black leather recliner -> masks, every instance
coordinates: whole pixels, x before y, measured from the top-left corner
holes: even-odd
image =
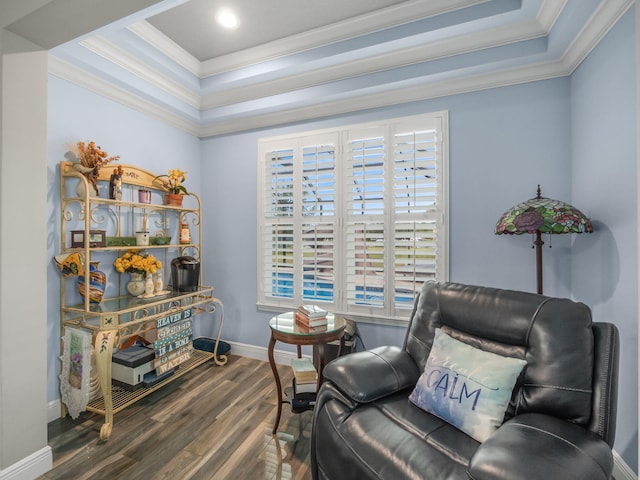
[[[459,284],[430,282],[425,284],[415,304],[402,348],[389,346],[343,356],[329,363],[324,370],[324,382],[319,392],[314,413],[311,447],[312,476],[316,480],[334,479],[517,480],[610,480],[613,467],[612,447],[615,434],[619,340],[617,328],[611,323],[592,323],[590,310],[585,304],[535,294]],[[443,420],[415,406],[408,398],[424,368],[432,346],[436,328],[461,341],[486,351],[527,360],[527,366],[517,382],[503,424],[484,442],[480,443]]]

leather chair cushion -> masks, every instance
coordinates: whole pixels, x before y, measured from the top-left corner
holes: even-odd
[[[428,478],[432,480],[453,480],[467,477],[466,470],[469,461],[478,447],[479,443],[437,417],[421,410],[407,400],[411,390],[407,389],[380,400],[361,405],[353,411],[337,400],[329,400],[319,413],[315,431],[316,445],[321,449],[323,445],[331,445],[331,455],[321,455],[318,468],[326,478]]]
[[[475,480],[492,480],[496,478],[503,480],[539,479],[544,480],[561,478],[565,480],[608,480],[613,467],[612,453],[608,445],[592,432],[586,432],[582,427],[550,416],[537,414],[523,414],[507,422],[491,437],[478,448],[470,463],[468,476]]]

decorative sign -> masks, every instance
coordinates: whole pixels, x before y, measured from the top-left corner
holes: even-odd
[[[156,327],[158,329],[172,325],[188,318],[191,318],[193,309],[190,308],[176,313],[170,314],[164,317],[158,318],[156,321]]]
[[[185,331],[180,335],[168,337],[160,342],[154,342],[154,347],[157,358],[162,357],[186,345],[191,344],[191,329]]]
[[[183,331],[191,328],[191,320],[184,320],[186,321],[179,322],[164,328],[157,329],[157,339],[161,340],[169,336],[174,335]]]
[[[194,309],[187,309],[182,311],[167,315],[156,320],[157,338],[153,345],[156,355],[154,362],[154,367],[158,375],[166,372],[191,358],[193,348],[192,341],[192,324],[190,319]]]
[[[159,375],[164,373],[173,368],[187,361],[191,358],[192,350],[191,345],[187,347],[182,347],[186,350],[184,353],[180,353],[178,356],[168,360],[164,363],[158,364],[156,367],[156,363],[161,361],[164,359],[157,359],[153,362],[156,369],[156,373]]]

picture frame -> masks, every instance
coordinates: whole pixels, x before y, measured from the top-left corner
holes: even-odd
[[[89,233],[89,247],[93,248],[96,247],[106,247],[107,244],[106,239],[106,230],[91,230]],[[85,230],[71,230],[71,248],[85,248]]]

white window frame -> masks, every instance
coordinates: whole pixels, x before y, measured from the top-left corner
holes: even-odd
[[[447,282],[449,267],[449,236],[448,111],[433,113],[268,138],[258,139],[258,173],[257,304],[259,308],[271,311],[292,310],[302,304],[315,303],[337,314],[374,323],[401,324],[409,318],[413,301],[400,303],[393,275],[395,271],[394,256],[398,256],[398,245],[407,239],[397,237],[396,226],[399,222],[429,224],[435,233],[436,258],[434,279]],[[354,244],[347,242],[347,231],[354,232],[352,215],[354,202],[348,202],[353,196],[350,173],[349,139],[360,137],[365,138],[372,132],[382,136],[384,145],[378,149],[383,160],[383,210],[362,208],[359,213],[365,221],[380,221],[384,227],[383,251],[384,265],[381,283],[385,296],[382,305],[363,305],[354,301],[353,292],[347,293],[347,271],[354,272]],[[402,213],[403,208],[394,207],[394,195],[399,181],[393,177],[398,156],[394,156],[394,141],[402,131],[429,131],[433,129],[435,133],[433,139],[436,179],[437,187],[431,197],[433,205],[415,207],[416,213]],[[313,200],[303,186],[302,160],[304,147],[335,145],[335,158],[332,171],[330,157],[325,170],[333,173],[334,189],[318,203],[326,202],[328,209],[319,213],[302,213],[302,199]],[[329,266],[326,275],[332,279],[333,301],[303,298],[303,232],[319,232],[322,254],[327,254]],[[279,229],[287,235],[278,236],[278,245],[287,247],[283,262],[291,273],[293,294],[291,298],[268,294],[268,290],[274,291],[268,279],[273,277],[274,225],[288,225]],[[275,177],[267,172],[267,156],[282,151],[290,152],[294,155],[290,165],[282,169],[283,162],[278,163],[283,173],[285,188],[279,193],[282,203],[288,204],[291,196],[293,209],[285,207],[286,215],[271,215],[273,188],[271,183],[267,192],[266,179],[273,181]],[[420,280],[420,274],[414,272],[412,278]],[[424,194],[425,189],[422,185],[417,188]],[[426,232],[425,227],[412,232]],[[314,276],[316,286],[320,281]]]

